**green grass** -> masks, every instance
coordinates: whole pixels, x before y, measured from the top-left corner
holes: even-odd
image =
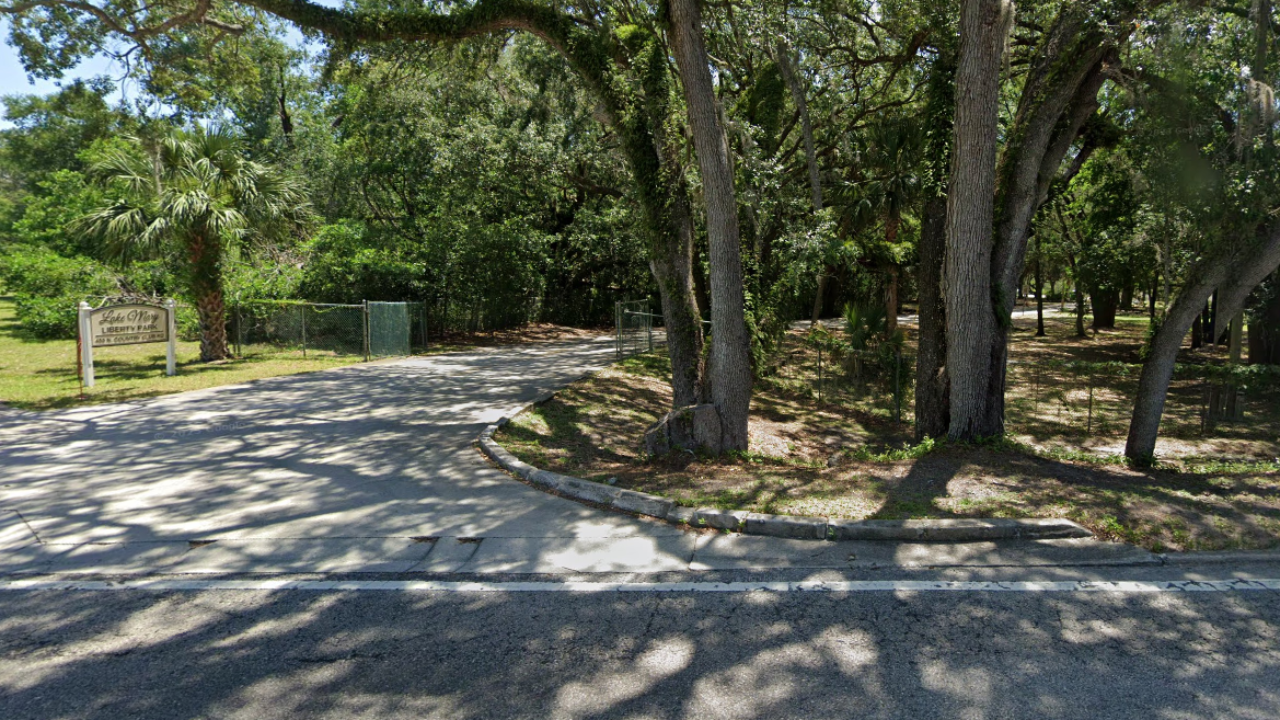
[[[77,371],[76,340],[36,340],[21,333],[12,301],[0,300],[0,403],[26,410],[48,410],[111,402],[118,402],[244,382],[262,378],[303,373],[353,364],[363,359],[357,356],[309,355],[305,358],[295,353],[254,356],[217,363],[199,363],[199,342],[179,342],[177,348],[177,376],[165,376],[165,344],[149,344],[95,349],[96,386],[81,394]]]

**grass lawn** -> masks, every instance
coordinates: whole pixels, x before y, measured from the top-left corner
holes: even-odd
[[[1269,547],[1280,543],[1280,397],[1273,383],[1246,391],[1244,421],[1205,428],[1200,421],[1205,385],[1190,373],[1173,386],[1160,445],[1161,469],[1143,472],[1132,470],[1114,457],[1123,447],[1131,389],[1136,386],[1138,353],[1147,324],[1143,316],[1122,317],[1117,329],[1075,339],[1072,317],[1060,314],[1049,323],[1047,338],[1034,338],[1034,318],[1019,318],[1012,342],[1008,398],[1009,440],[987,447],[911,446],[911,425],[893,421],[885,394],[826,385],[823,402],[817,400],[816,358],[796,332],[787,339],[772,374],[757,384],[753,400],[749,454],[711,460],[682,453],[647,459],[640,450],[643,432],[670,407],[669,369],[664,356],[637,356],[576,384],[517,418],[500,433],[500,441],[523,461],[555,471],[663,495],[683,505],[848,518],[1005,517],[1068,517],[1103,537],[1133,542],[1157,551]],[[1184,364],[1220,362],[1221,349],[1183,355]],[[1091,363],[1082,369],[1064,361]],[[909,402],[902,413],[910,421]]]
[[[199,342],[179,342],[177,348],[177,376],[165,377],[165,344],[147,344],[95,349],[96,386],[80,396],[77,374],[76,340],[39,340],[26,337],[20,332],[12,301],[0,300],[0,403],[20,409],[47,410],[101,403],[135,400],[153,396],[239,383],[261,378],[302,373],[353,364],[364,359],[358,356],[281,354],[261,355],[215,363],[199,363]]]

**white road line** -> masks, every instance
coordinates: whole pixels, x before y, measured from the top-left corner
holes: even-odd
[[[192,579],[134,579],[117,581],[14,579],[0,581],[0,591],[137,591],[356,591],[468,593],[526,593],[531,592],[610,593],[618,592],[673,593],[817,592],[830,593],[897,592],[1156,593],[1280,591],[1280,579],[1230,579],[1210,581],[1179,580],[1165,581],[915,581],[902,580],[862,581],[656,582],[465,582],[416,580],[394,581],[343,581],[268,579],[244,580]]]

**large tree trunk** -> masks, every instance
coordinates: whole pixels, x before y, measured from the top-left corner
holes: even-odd
[[[222,259],[221,244],[217,239],[198,234],[192,237],[188,248],[191,278],[191,287],[195,302],[201,331],[200,360],[206,362],[223,360],[229,357],[228,341],[222,283]]]
[[[1209,259],[1200,263],[1187,274],[1190,279],[1171,306],[1153,340],[1150,353],[1141,374],[1124,455],[1137,465],[1153,464],[1157,436],[1169,385],[1174,371],[1177,354],[1184,337],[1211,295],[1218,294],[1218,309],[1226,318],[1239,311],[1251,291],[1280,264],[1280,229],[1266,228],[1266,234],[1251,247],[1230,257]]]
[[[668,350],[672,371],[673,408],[697,404],[702,396],[703,362],[702,354],[703,338],[702,325],[695,298],[692,262],[693,232],[692,220],[685,205],[682,218],[673,218],[675,237],[669,237],[660,243],[649,265],[658,282],[666,330]]]
[[[816,327],[821,318],[821,314],[824,307],[825,301],[826,288],[829,276],[826,267],[818,275],[816,279],[816,287],[814,304],[812,309],[811,318],[811,327]]]
[[[1011,8],[999,0],[964,0],[961,8],[952,173],[948,194],[946,255],[943,266],[947,343],[946,366],[950,381],[950,438],[969,440],[1001,434],[1003,427],[989,424],[991,354],[1000,330],[991,299],[994,206],[998,126],[998,100],[1003,47]]]
[[[1003,432],[1008,333],[1016,290],[1023,273],[1031,220],[1044,201],[1065,157],[1098,107],[1097,95],[1105,81],[1104,66],[1114,58],[1114,38],[1107,26],[1122,34],[1130,31],[1129,19],[1137,7],[1135,3],[1114,16],[1093,17],[1094,7],[1086,3],[1065,4],[1040,46],[1040,57],[1026,79],[1013,125],[1005,134],[1006,142],[1001,155],[996,203],[1000,220],[991,257],[992,296],[1000,329],[990,351],[991,367],[984,372],[989,384],[985,406],[988,417],[976,423],[988,434]]]
[[[939,52],[930,69],[924,122],[928,128],[925,154],[928,160],[922,180],[924,190],[918,256],[917,282],[919,290],[919,338],[916,362],[915,413],[915,440],[945,437],[949,427],[949,389],[945,365],[947,351],[945,302],[942,290],[942,277],[946,253],[948,169],[951,163],[951,142],[955,103],[955,49],[950,33],[942,33]]]
[[[1117,309],[1120,303],[1120,296],[1118,292],[1112,289],[1101,289],[1090,293],[1093,315],[1093,329],[1115,329]]]
[[[918,252],[920,259],[918,269],[919,297],[919,341],[917,357],[915,400],[915,433],[917,441],[927,438],[941,438],[948,432],[950,421],[949,407],[950,395],[945,365],[947,347],[945,303],[941,288],[942,274],[946,250],[946,224],[947,202],[945,196],[933,194],[928,197],[924,206]]]
[[[712,320],[712,344],[708,377],[711,399],[720,415],[723,449],[745,451],[748,447],[748,418],[751,393],[750,343],[745,321],[745,304],[736,198],[725,130],[721,122],[702,34],[701,15],[697,0],[670,0],[671,39],[682,82],[707,205],[707,227],[711,270]]]

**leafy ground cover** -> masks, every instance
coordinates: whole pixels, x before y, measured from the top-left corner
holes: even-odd
[[[1060,315],[1049,323],[1047,338],[1035,338],[1033,321],[1020,317],[1013,341],[1009,404],[1010,437],[982,448],[910,444],[911,426],[892,421],[892,403],[879,394],[827,392],[817,401],[817,357],[798,330],[787,336],[772,375],[759,381],[753,402],[750,453],[730,458],[703,458],[684,453],[649,459],[641,451],[641,435],[669,408],[668,366],[660,354],[631,358],[571,387],[519,417],[501,432],[500,441],[525,462],[560,472],[663,495],[683,505],[847,518],[1068,517],[1103,537],[1133,542],[1157,551],[1270,547],[1280,541],[1280,398],[1268,382],[1253,383],[1244,398],[1244,420],[1206,427],[1203,421],[1205,373],[1222,360],[1222,350],[1187,353],[1171,397],[1158,470],[1131,470],[1112,454],[1122,448],[1126,426],[1120,415],[1136,378],[1145,318],[1124,317],[1117,330],[1074,339],[1072,318]]]

